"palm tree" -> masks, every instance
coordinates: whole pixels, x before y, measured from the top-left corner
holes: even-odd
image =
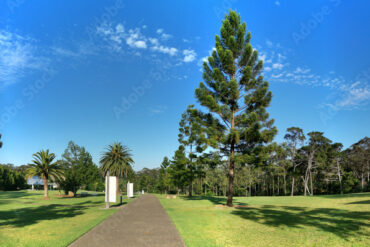
[[[116,142],[106,148],[107,152],[104,152],[100,160],[101,167],[100,167],[105,177],[109,170],[110,175],[117,176],[116,183],[116,195],[120,194],[119,187],[119,177],[122,177],[124,174],[127,178],[127,173],[131,166],[134,162],[132,158],[131,151],[125,146],[118,142]]]
[[[29,164],[29,166],[27,170],[27,177],[38,176],[42,178],[43,179],[44,187],[44,198],[48,200],[48,185],[47,183],[49,178],[54,180],[55,179],[61,177],[63,169],[59,163],[60,162],[54,162],[53,164],[53,161],[56,157],[54,153],[49,153],[49,150],[41,150],[41,151],[34,154],[33,155],[34,159],[32,164]]]

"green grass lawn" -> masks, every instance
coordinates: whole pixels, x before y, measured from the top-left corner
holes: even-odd
[[[235,204],[241,206],[237,208],[229,208],[219,205],[227,203],[224,197],[202,197],[167,199],[163,196],[158,196],[161,203],[172,219],[188,247],[197,246],[205,247],[210,246],[315,246],[370,246],[370,193],[362,193],[346,195],[303,197],[261,197],[235,198]]]
[[[16,191],[12,192],[0,192],[0,246],[38,246],[46,246],[50,247],[55,246],[66,246],[108,217],[117,211],[118,208],[103,210],[104,206],[104,194],[100,194],[96,196],[90,196],[78,198],[63,198],[57,197],[58,192],[54,191],[48,192],[52,199],[48,200],[42,200],[43,195],[43,191]],[[128,203],[127,198],[123,202]]]

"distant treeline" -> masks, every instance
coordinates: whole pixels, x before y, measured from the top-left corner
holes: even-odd
[[[271,196],[296,195],[335,194],[370,191],[369,177],[370,173],[370,138],[366,137],[343,151],[341,144],[335,143],[324,137],[321,132],[313,132],[309,133],[307,142],[304,142],[305,138],[302,131],[298,128],[289,128],[286,137],[286,142],[279,144],[274,143],[270,145],[266,154],[267,158],[263,164],[257,165],[252,165],[245,163],[237,163],[235,169],[234,192],[236,196]],[[228,167],[227,160],[216,162],[192,164],[191,168],[185,159],[180,162],[176,153],[171,161],[166,156],[160,168],[150,169],[146,168],[131,175],[130,179],[137,184],[138,189],[143,189],[149,192],[164,193],[177,193],[188,194],[191,188],[194,195],[212,195],[227,196],[228,186]]]

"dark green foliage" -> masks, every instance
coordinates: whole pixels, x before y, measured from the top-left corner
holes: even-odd
[[[215,121],[219,120],[222,121],[222,128],[217,135],[217,148],[229,159],[229,171],[228,206],[232,205],[234,170],[235,163],[261,165],[266,161],[267,156],[264,147],[265,144],[271,142],[277,131],[273,125],[274,121],[270,119],[266,109],[269,105],[273,94],[268,90],[269,84],[264,79],[261,73],[263,68],[263,61],[258,59],[258,52],[252,48],[250,41],[252,35],[246,32],[246,24],[241,22],[240,16],[234,11],[230,11],[223,21],[220,33],[220,36],[216,35],[215,42],[215,48],[212,54],[203,65],[203,74],[204,84],[202,81],[195,92],[198,102],[208,110],[210,115]]]
[[[167,194],[169,192],[171,184],[171,178],[169,173],[170,161],[168,158],[169,157],[164,157],[159,170],[159,176],[158,187],[162,194],[163,192]]]
[[[91,155],[85,150],[85,148],[77,145],[71,141],[70,141],[67,148],[62,156],[63,159],[60,162],[65,170],[63,178],[57,181],[66,194],[70,191],[76,195],[77,191],[82,188],[92,190],[96,190],[101,180],[101,175],[100,175],[98,167],[93,163]]]
[[[25,177],[21,172],[17,171],[16,167],[10,164],[4,165],[0,164],[0,190],[4,191],[13,190],[23,189],[27,187],[26,181]]]
[[[106,174],[109,169],[110,175],[111,176],[113,176],[122,177],[124,174],[127,178],[128,171],[131,167],[131,166],[134,162],[132,158],[131,151],[127,148],[129,147],[124,146],[120,143],[115,143],[113,144],[108,146],[106,151],[103,155],[100,161],[101,166],[100,168],[104,175],[106,175]]]
[[[187,166],[189,162],[188,158],[186,157],[185,150],[184,146],[180,145],[180,147],[176,151],[174,157],[172,158],[171,165],[169,170],[172,180],[174,184],[178,189],[178,191],[188,185],[189,181],[189,171]]]

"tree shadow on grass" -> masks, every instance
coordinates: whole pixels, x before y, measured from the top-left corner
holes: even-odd
[[[362,227],[370,227],[368,219],[370,218],[370,212],[359,212],[340,209],[324,208],[318,208],[312,209],[304,207],[278,206],[266,205],[261,207],[239,208],[231,212],[233,214],[241,217],[244,219],[250,220],[262,224],[275,227],[283,227],[296,228],[313,227],[319,230],[331,233],[347,240],[349,237],[362,235],[366,236],[366,233],[362,231]]]
[[[0,192],[0,200],[14,199],[24,197],[31,196],[35,196],[35,194],[29,193],[25,191],[4,191]]]
[[[41,221],[47,220],[51,220],[65,218],[70,218],[74,217],[78,215],[84,214],[84,210],[102,203],[100,202],[84,201],[86,202],[77,203],[72,205],[64,204],[56,204],[44,205],[36,207],[29,207],[11,210],[4,211],[0,211],[0,227],[4,226],[13,227],[23,227],[35,224]]]
[[[358,201],[347,203],[347,205],[352,204],[370,204],[370,200],[364,200],[362,201]]]
[[[226,197],[222,197],[208,196],[195,196],[189,197],[185,196],[180,198],[191,201],[193,200],[196,201],[207,200],[211,202],[216,205],[226,205],[227,199]],[[248,205],[247,203],[243,202],[239,202],[234,200],[233,202],[235,206],[243,206]]]
[[[343,194],[327,195],[315,195],[315,197],[320,197],[330,199],[352,198],[355,197],[370,197],[370,193],[368,192],[363,192],[361,193],[355,193]]]

